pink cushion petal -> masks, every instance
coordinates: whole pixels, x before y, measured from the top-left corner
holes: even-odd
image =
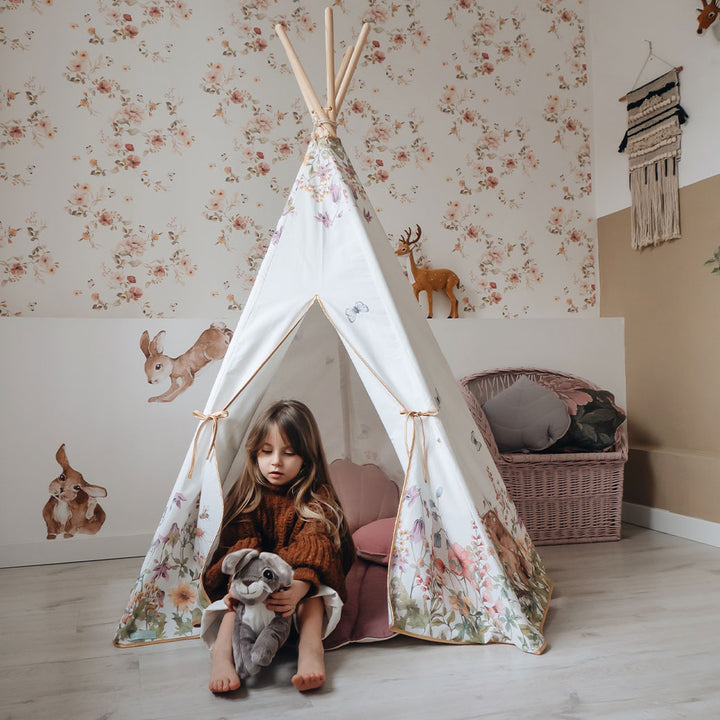
[[[353,534],[353,538],[358,556],[373,562],[386,565],[388,564],[392,543],[395,521],[394,516],[374,521],[356,530]]]

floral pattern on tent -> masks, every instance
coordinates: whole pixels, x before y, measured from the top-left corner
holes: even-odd
[[[464,542],[450,539],[440,514],[438,504],[426,490],[415,485],[406,490],[401,511],[405,516],[396,535],[391,564],[389,595],[393,612],[394,630],[446,642],[469,643],[511,642],[527,652],[539,652],[545,645],[541,630],[551,590],[542,562],[534,548],[528,559],[529,575],[523,579],[506,574],[487,531],[478,515],[470,521],[471,532]],[[514,511],[505,512],[506,520],[516,533],[521,530]],[[438,501],[442,494],[441,486],[433,493]]]
[[[169,501],[132,592],[116,633],[115,645],[132,645],[146,642],[196,636],[203,609],[209,604],[201,587],[200,578],[205,556],[200,550],[196,541],[199,533],[198,522],[199,496],[191,502],[180,492],[174,492]],[[184,522],[180,514],[185,513]]]

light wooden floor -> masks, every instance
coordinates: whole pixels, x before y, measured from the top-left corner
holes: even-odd
[[[482,718],[524,720],[607,718],[629,720],[720,719],[720,550],[628,525],[620,542],[540,548],[556,588],[545,628],[550,647],[543,656],[531,656],[511,646],[449,646],[401,638],[369,645],[355,645],[327,654],[330,681],[323,690],[302,695],[289,686],[293,658],[285,654],[271,675],[227,697],[214,697],[206,688],[209,663],[206,649],[196,639],[122,651],[111,644],[114,631],[140,563],[138,558],[85,563],[0,570],[0,719],[55,720],[219,720],[223,718],[314,718],[403,718],[443,720]]]

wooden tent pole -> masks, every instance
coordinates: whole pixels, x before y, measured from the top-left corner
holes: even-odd
[[[346,71],[343,78],[335,99],[334,111],[337,117],[346,93],[353,75],[355,69],[359,61],[363,46],[367,38],[370,28],[370,23],[364,23],[361,30],[359,37],[353,51]]]
[[[324,126],[328,135],[332,137],[336,136],[334,125],[329,124],[329,119],[318,98],[302,66],[298,57],[293,48],[282,24],[278,23],[275,27],[276,32],[282,43],[285,49],[294,74],[304,98],[309,111],[319,123],[325,123]]]
[[[334,106],[335,96],[335,79],[334,56],[334,37],[333,12],[331,7],[325,8],[325,29],[326,51],[326,108],[328,116],[331,121],[335,120]]]
[[[353,51],[353,47],[351,46],[346,49],[346,50],[335,78],[335,86],[336,90],[340,87],[346,71]]]

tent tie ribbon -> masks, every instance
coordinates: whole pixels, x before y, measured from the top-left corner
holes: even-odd
[[[416,436],[416,421],[419,420],[421,433],[422,456],[424,475],[427,484],[428,478],[428,474],[426,448],[426,441],[424,428],[423,417],[427,417],[438,416],[439,410],[435,409],[428,411],[414,411],[403,409],[399,412],[406,417],[404,434],[406,450],[408,454],[408,464],[405,475],[406,482],[409,475]],[[410,442],[408,442],[408,426],[412,425],[412,432]]]
[[[208,421],[212,422],[212,435],[210,445],[205,459],[208,460],[214,448],[218,427],[218,421],[219,419],[228,417],[228,411],[224,409],[212,413],[206,414],[198,410],[193,411],[193,416],[202,421],[196,431],[193,442],[193,448],[191,464],[188,474],[188,478],[191,478],[194,467],[196,455],[198,437],[202,428]]]

